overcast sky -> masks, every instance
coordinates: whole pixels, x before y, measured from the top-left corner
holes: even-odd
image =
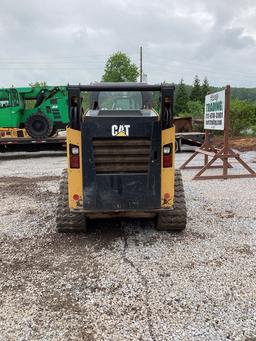
[[[134,63],[139,64],[139,46],[143,45],[143,70],[148,76],[148,83],[165,82],[179,82],[182,77],[186,83],[191,84],[196,73],[202,79],[207,76],[211,85],[222,86],[229,83],[234,86],[256,87],[256,0],[111,0],[54,0],[1,0],[0,25],[1,48],[0,53],[1,86],[22,86],[37,80],[45,81],[49,84],[86,83],[100,80],[103,73],[106,60],[113,52],[122,51],[128,54]]]

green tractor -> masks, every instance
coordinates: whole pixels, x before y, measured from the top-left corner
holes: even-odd
[[[30,87],[18,88],[0,89],[0,127],[5,128],[25,128],[28,134],[33,138],[38,139],[50,137],[56,133],[58,129],[65,129],[65,128],[69,121],[67,98],[67,91],[65,86],[46,86],[44,87]]]

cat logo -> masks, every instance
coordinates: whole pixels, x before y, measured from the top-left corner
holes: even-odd
[[[120,137],[124,137],[129,136],[129,133],[130,125],[112,125],[112,136]]]

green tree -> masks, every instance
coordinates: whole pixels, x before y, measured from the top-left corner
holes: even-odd
[[[203,83],[201,89],[201,97],[202,99],[201,100],[203,104],[205,101],[205,96],[209,93],[210,89],[210,87],[207,77],[205,77],[203,81]]]
[[[189,115],[195,118],[203,118],[204,110],[203,103],[202,105],[201,101],[189,101],[188,104],[188,111],[187,111]]]
[[[238,135],[242,133],[245,133],[253,135],[256,134],[256,104],[252,102],[245,100],[240,100],[236,99],[231,101],[230,120],[230,126],[231,134],[234,135]]]
[[[137,66],[133,63],[132,63],[130,59],[126,54],[121,52],[117,52],[112,55],[107,61],[105,66],[104,73],[102,77],[102,81],[107,82],[136,82],[139,75],[139,71]]]
[[[182,78],[180,82],[181,83],[177,86],[176,99],[175,97],[174,110],[175,114],[178,115],[181,113],[183,113],[187,112],[188,108],[188,101],[189,99],[185,84],[184,83]]]
[[[32,99],[30,100],[25,100],[25,108],[28,109],[33,109],[35,107],[36,99]],[[48,84],[44,81],[37,81],[34,83],[29,83],[29,86],[34,88],[35,87],[46,87],[47,85]]]
[[[47,86],[47,83],[44,81],[37,81],[34,83],[29,83],[29,86],[32,87],[43,87]]]
[[[194,81],[192,90],[190,96],[190,100],[193,101],[200,101],[201,103],[202,96],[201,92],[201,88],[200,81],[198,75],[196,75]]]
[[[189,101],[188,104],[188,116],[191,116],[193,119],[193,129],[196,131],[203,131],[203,126],[204,110],[204,106],[201,101]]]

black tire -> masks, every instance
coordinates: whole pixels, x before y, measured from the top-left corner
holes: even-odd
[[[60,192],[59,194],[56,215],[56,228],[59,233],[67,233],[82,232],[86,232],[86,216],[82,213],[74,213],[70,211],[68,204],[68,191],[67,174],[67,170],[63,171],[60,183]]]
[[[157,219],[156,225],[156,229],[163,231],[181,231],[186,228],[187,218],[187,212],[185,200],[184,190],[183,186],[182,177],[180,170],[175,170],[175,188],[174,201],[174,205],[173,209],[167,209],[158,214]]]
[[[29,117],[25,123],[25,127],[27,132],[31,137],[36,139],[49,137],[51,135],[53,128],[53,126],[50,120],[47,116],[40,112],[36,112],[38,113],[33,114]]]

